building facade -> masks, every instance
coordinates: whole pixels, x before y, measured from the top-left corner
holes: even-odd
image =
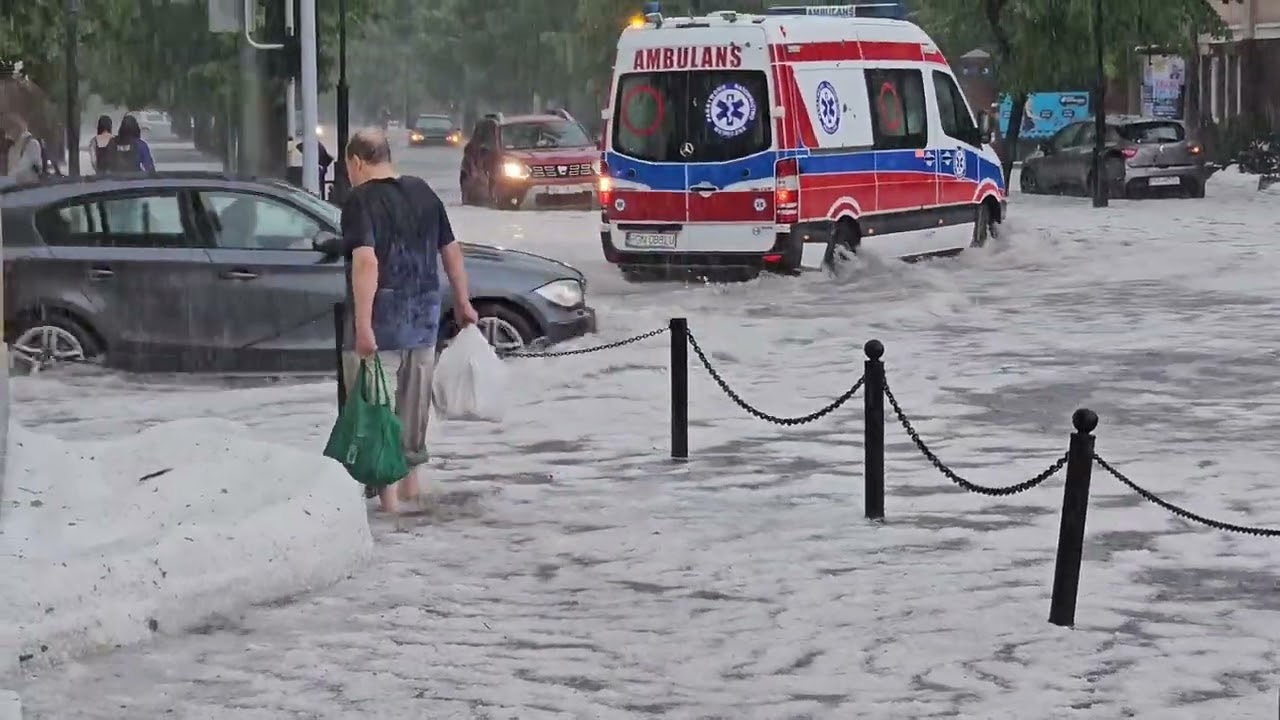
[[[1274,129],[1280,129],[1280,0],[1212,0],[1230,31],[1230,38],[1201,36],[1198,67],[1199,114],[1202,122],[1223,125],[1242,120],[1249,123],[1259,123]]]

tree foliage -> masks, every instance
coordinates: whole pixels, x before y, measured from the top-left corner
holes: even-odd
[[[999,87],[1006,92],[1021,93],[1093,86],[1096,73],[1094,14],[1095,0],[915,0],[916,19],[939,43],[945,52],[959,54],[980,46],[992,52]],[[1125,0],[1124,4],[1104,0],[1101,38],[1108,77],[1118,78],[1133,70],[1136,48],[1151,47],[1186,53],[1194,52],[1195,38],[1202,33],[1224,34],[1227,30],[1209,0]]]

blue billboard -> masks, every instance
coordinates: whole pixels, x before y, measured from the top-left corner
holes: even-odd
[[[1091,95],[1086,91],[1074,92],[1034,93],[1029,96],[1021,121],[1020,137],[1032,140],[1041,140],[1052,136],[1068,124],[1091,117]],[[1012,97],[1004,94],[1000,104],[1000,131],[1003,138],[1008,136],[1012,106]]]

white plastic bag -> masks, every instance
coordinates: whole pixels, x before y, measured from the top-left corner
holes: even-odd
[[[432,403],[440,417],[461,420],[501,421],[505,410],[506,366],[476,326],[470,324],[453,338],[438,359],[432,383]]]

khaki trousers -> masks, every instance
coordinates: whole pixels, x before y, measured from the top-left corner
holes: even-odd
[[[407,463],[411,468],[427,462],[426,436],[430,411],[431,387],[436,355],[434,347],[397,351],[383,351],[378,353],[394,403],[393,408],[402,425],[401,444]],[[355,352],[343,352],[344,383],[349,393],[357,392],[360,358]],[[376,380],[370,371],[368,387],[373,388]]]

